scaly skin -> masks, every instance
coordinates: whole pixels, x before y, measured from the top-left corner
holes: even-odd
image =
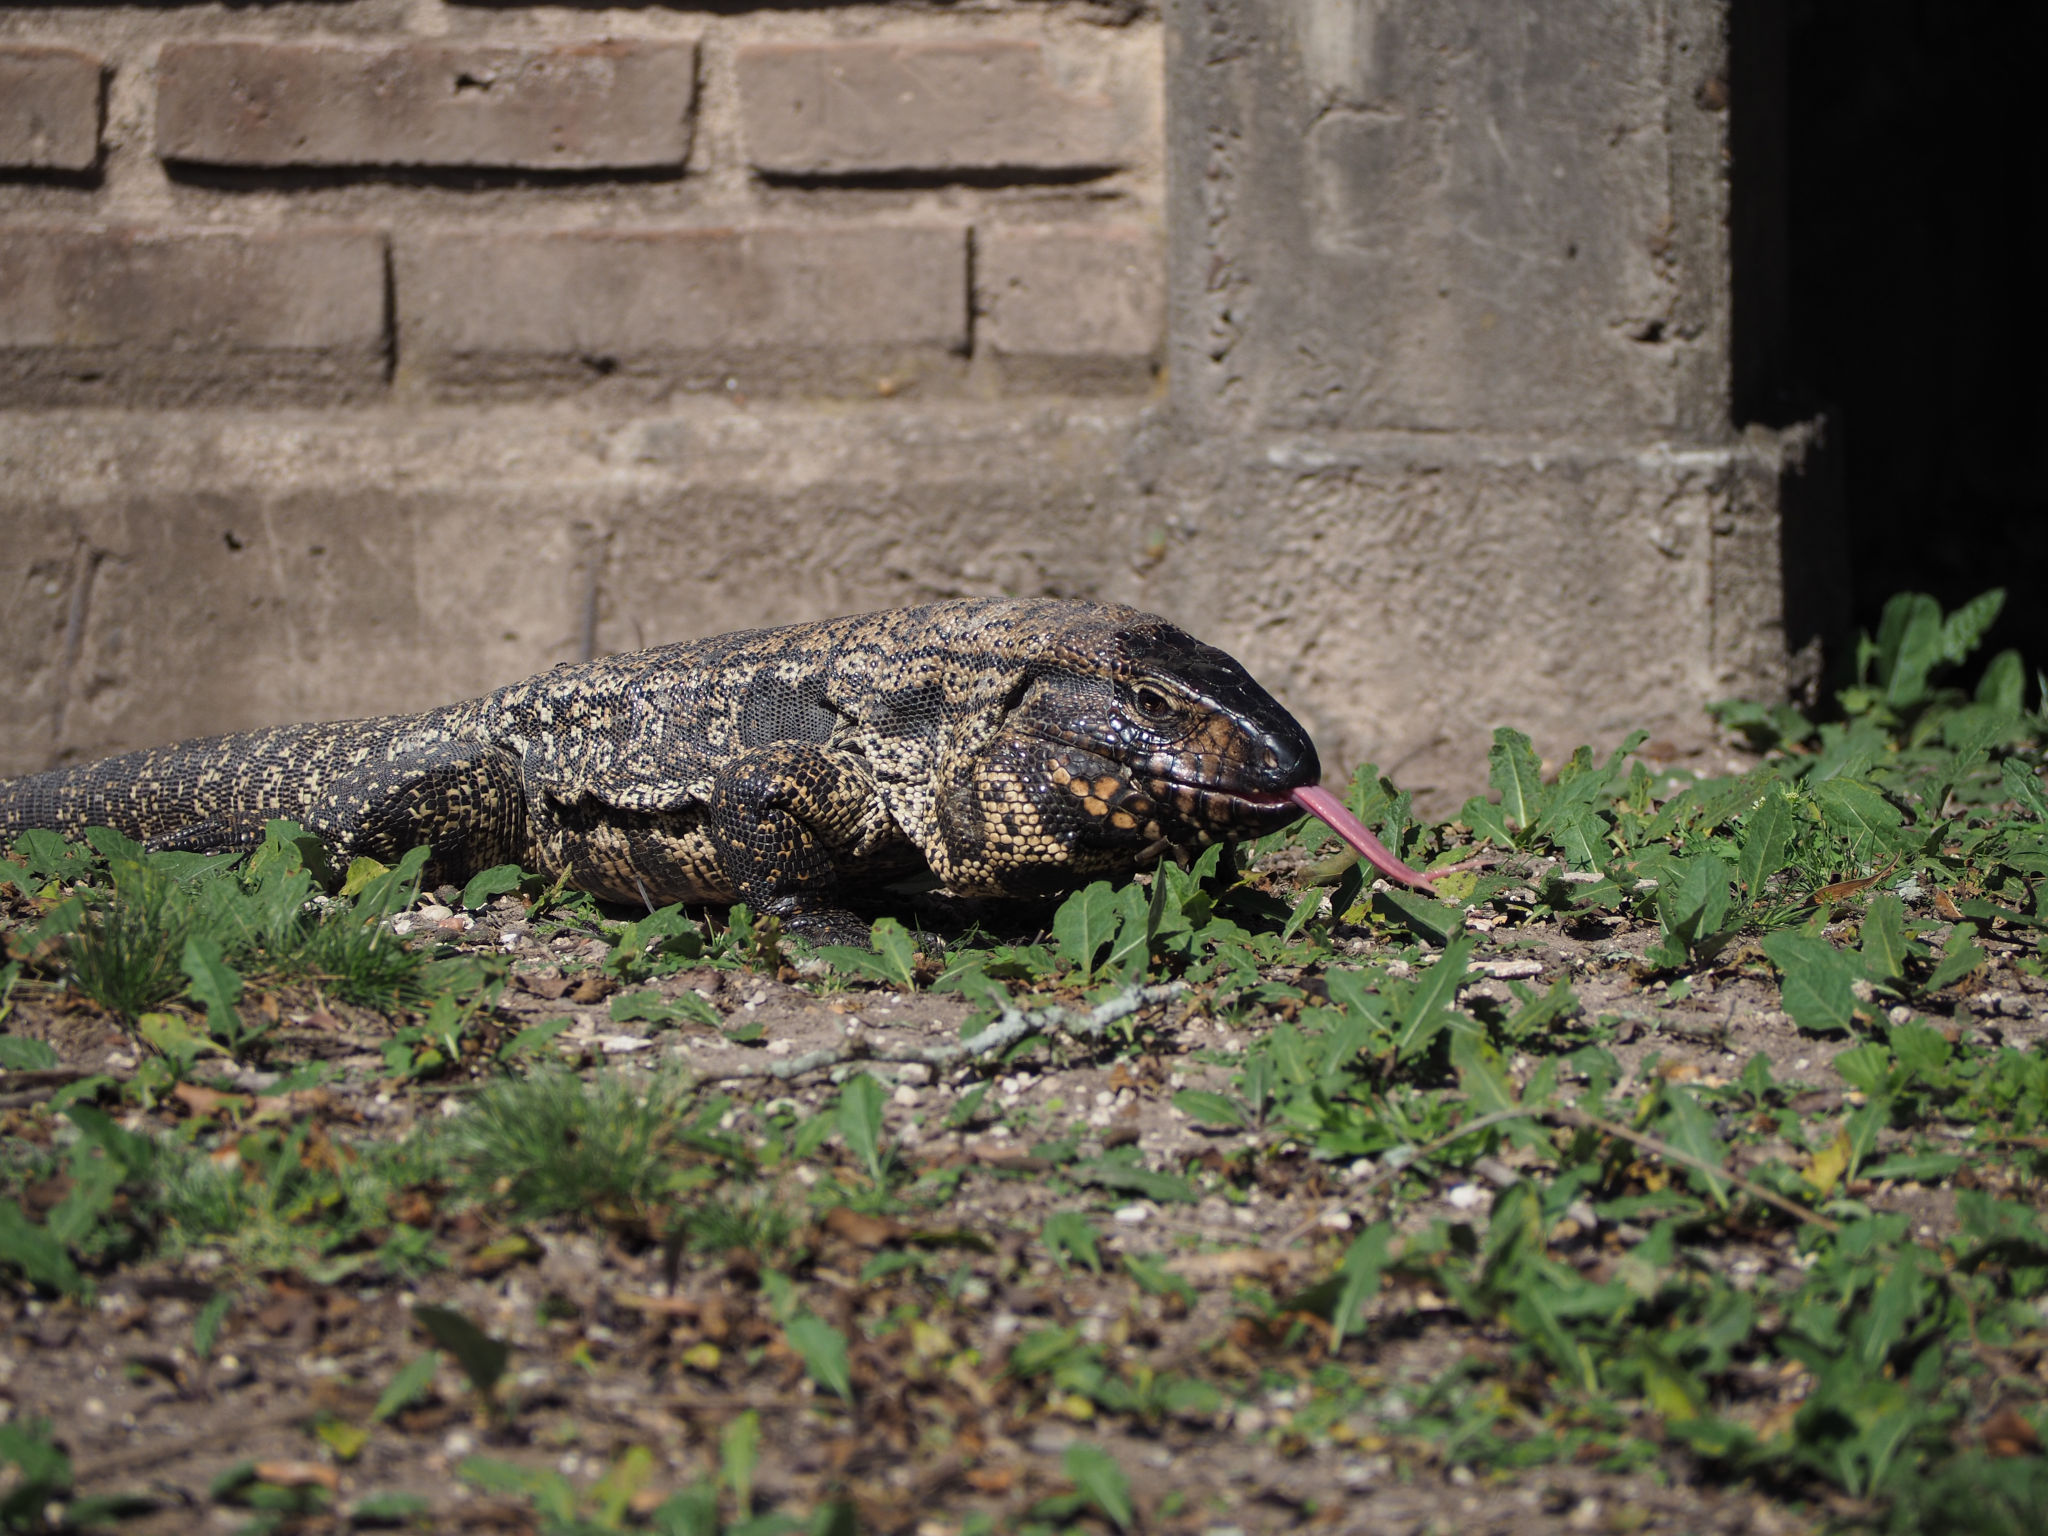
[[[0,783],[0,846],[34,826],[72,835],[105,824],[155,847],[218,851],[258,842],[267,819],[292,818],[320,836],[338,862],[365,854],[388,862],[422,842],[434,846],[433,878],[459,881],[477,869],[514,861],[616,902],[743,901],[813,935],[848,936],[847,894],[926,867],[958,896],[1041,895],[1128,872],[1168,850],[1266,834],[1300,815],[1294,794],[1318,783],[1321,768],[1306,732],[1232,659],[1157,618],[1129,608],[1048,599],[956,602],[721,636],[564,666],[474,700],[412,716],[282,727],[192,741]]]

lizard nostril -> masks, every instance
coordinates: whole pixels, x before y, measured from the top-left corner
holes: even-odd
[[[1279,754],[1275,748],[1269,746],[1264,749],[1262,754],[1264,765],[1268,768],[1276,768],[1279,763]]]

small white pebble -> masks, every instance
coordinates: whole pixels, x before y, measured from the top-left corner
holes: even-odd
[[[915,1107],[921,1100],[922,1095],[917,1088],[905,1083],[898,1083],[890,1098],[894,1104],[901,1107]]]
[[[444,922],[454,915],[450,908],[436,904],[428,904],[416,909],[416,917],[420,920],[437,923]]]
[[[1484,1203],[1487,1197],[1484,1190],[1474,1183],[1465,1183],[1454,1186],[1446,1192],[1445,1201],[1457,1210],[1471,1210]]]
[[[444,1118],[453,1118],[459,1116],[463,1111],[462,1102],[458,1098],[451,1096],[443,1099],[438,1107],[438,1114]]]
[[[912,1061],[901,1066],[898,1073],[899,1081],[914,1086],[928,1085],[932,1079],[932,1071],[929,1065]]]
[[[1132,1225],[1144,1223],[1154,1214],[1154,1207],[1148,1202],[1140,1201],[1118,1208],[1113,1214],[1113,1220],[1119,1223]]]
[[[795,1042],[787,1038],[778,1038],[767,1043],[765,1048],[768,1054],[776,1056],[787,1056],[795,1050]]]
[[[451,1432],[443,1442],[443,1453],[451,1459],[466,1456],[474,1447],[475,1441],[468,1432],[459,1429]]]
[[[628,1054],[647,1049],[654,1043],[646,1038],[624,1035],[605,1037],[600,1042],[601,1049],[608,1054]]]

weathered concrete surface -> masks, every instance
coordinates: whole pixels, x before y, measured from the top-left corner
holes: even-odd
[[[851,410],[707,402],[624,421],[566,407],[247,416],[197,412],[147,423],[114,412],[0,416],[0,524],[11,532],[6,588],[0,591],[0,774],[185,734],[428,705],[477,692],[569,658],[745,627],[949,596],[1041,592],[1128,600],[1165,613],[1236,653],[1310,724],[1332,765],[1370,756],[1418,787],[1468,791],[1492,726],[1515,722],[1552,752],[1637,725],[1697,736],[1700,699],[1767,684],[1779,653],[1771,608],[1780,450],[1768,439],[1710,451],[1402,434],[1267,438],[1191,455],[1144,409],[951,405]]]
[[[0,268],[18,271],[0,325],[0,773],[258,722],[419,708],[596,651],[953,594],[1059,592],[1138,601],[1237,652],[1311,723],[1333,772],[1364,756],[1449,799],[1473,789],[1495,724],[1529,728],[1549,755],[1643,724],[1682,743],[1706,736],[1701,701],[1785,684],[1784,562],[1819,571],[1833,549],[1797,466],[1803,438],[1738,434],[1733,416],[1726,0],[1189,0],[1168,10],[859,4],[687,13],[338,1],[235,13],[125,6],[0,15],[11,42],[63,41],[106,61],[107,109],[94,172],[0,176]],[[364,175],[244,122],[177,122],[179,74],[155,69],[167,43],[308,49],[314,75],[367,49],[410,61],[432,166]],[[696,87],[668,120],[641,91],[603,153],[556,163],[529,123],[473,134],[459,61],[571,50],[612,38],[652,59],[697,46]],[[373,98],[344,78],[315,124],[346,160],[404,158]],[[368,231],[349,261],[305,243],[338,226]],[[817,83],[861,124],[815,116]],[[539,159],[568,175],[475,171]],[[657,169],[613,174],[649,144]]]
[[[1552,431],[1581,435],[1727,435],[1726,100],[1701,89],[1722,69],[1721,6],[1706,0],[1558,0],[1534,7],[1475,0],[1194,0],[1169,15],[1170,175],[1176,404],[1196,419],[1243,428]]]

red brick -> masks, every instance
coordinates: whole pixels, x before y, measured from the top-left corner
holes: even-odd
[[[915,43],[856,42],[752,45],[738,50],[738,71],[748,159],[757,170],[794,175],[1107,168],[1124,161],[1108,99],[1062,92],[1049,77],[1039,44],[1015,40],[959,40]]]
[[[996,226],[976,230],[976,306],[981,319],[977,337],[993,351],[1008,356],[1149,358],[1159,350],[1164,326],[1164,261],[1159,242],[1150,231],[1127,227]]]
[[[265,233],[90,225],[0,228],[0,381],[0,401],[26,405],[105,398],[198,401],[260,397],[264,384],[279,385],[278,398],[327,398],[381,384],[386,350],[384,237],[368,230],[336,229]]]
[[[764,349],[800,352],[896,347],[963,350],[967,339],[966,246],[964,229],[921,225],[865,225],[833,228],[706,228],[577,232],[451,231],[399,243],[397,289],[402,359],[498,356],[603,356],[623,365],[678,355],[741,355]]]
[[[568,170],[683,166],[689,152],[695,89],[695,43],[613,42],[527,47],[433,43],[375,46],[329,43],[202,42],[165,44],[158,59],[157,151],[166,160],[249,166],[431,165]]]
[[[0,168],[76,171],[90,170],[97,162],[100,136],[102,60],[84,53],[64,48],[0,47]]]

